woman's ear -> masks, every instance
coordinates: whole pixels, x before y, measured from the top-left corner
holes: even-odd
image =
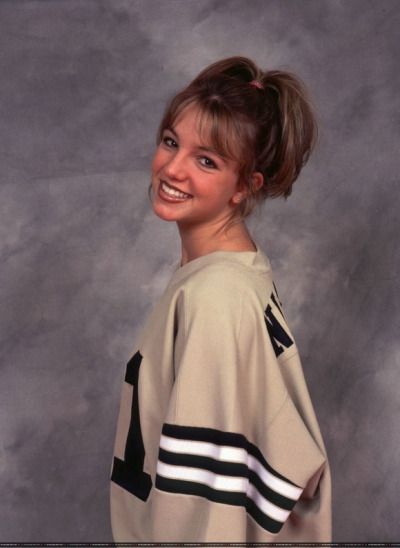
[[[236,204],[240,203],[248,195],[250,190],[248,186],[244,181],[239,182],[237,187],[238,189],[231,199]],[[253,194],[256,194],[263,185],[264,183],[264,178],[262,172],[254,172],[251,177],[251,181],[250,183]]]
[[[253,172],[251,182],[254,193],[257,193],[264,183],[264,178],[262,173],[260,172]]]
[[[239,183],[238,185],[238,189],[232,197],[232,201],[234,204],[238,204],[244,199],[245,199],[248,193],[248,186],[243,183]]]
[[[232,201],[237,204],[241,202],[249,193],[249,186],[243,182],[238,183],[238,188],[237,192],[232,196]],[[261,172],[254,172],[252,175],[250,184],[253,192],[255,195],[262,186],[264,182],[264,178]]]

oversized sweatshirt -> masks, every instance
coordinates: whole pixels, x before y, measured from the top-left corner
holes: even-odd
[[[134,343],[132,354],[125,369],[111,474],[110,507],[113,538],[119,542],[331,542],[331,478],[327,454],[305,380],[297,346],[287,323],[273,278],[269,259],[256,243],[257,251],[215,251],[181,265],[175,264],[169,284],[149,313]]]

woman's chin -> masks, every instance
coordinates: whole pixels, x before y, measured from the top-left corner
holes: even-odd
[[[168,208],[163,207],[153,203],[152,207],[154,214],[162,220],[169,221],[176,221],[177,219],[177,215],[172,211],[168,210]]]

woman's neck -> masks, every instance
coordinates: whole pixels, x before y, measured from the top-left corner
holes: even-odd
[[[256,247],[244,222],[234,224],[226,233],[220,234],[216,234],[208,229],[198,230],[186,230],[178,226],[181,238],[181,251],[182,255],[181,260],[181,266],[198,257],[205,255],[214,251],[256,251]]]

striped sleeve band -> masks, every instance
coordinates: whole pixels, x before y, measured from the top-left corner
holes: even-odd
[[[279,532],[304,489],[280,474],[270,466],[259,449],[247,440],[245,435],[208,428],[181,426],[164,423],[162,430],[155,485],[158,489],[174,493],[198,495],[211,501],[244,507],[249,515],[262,527],[274,535]]]

